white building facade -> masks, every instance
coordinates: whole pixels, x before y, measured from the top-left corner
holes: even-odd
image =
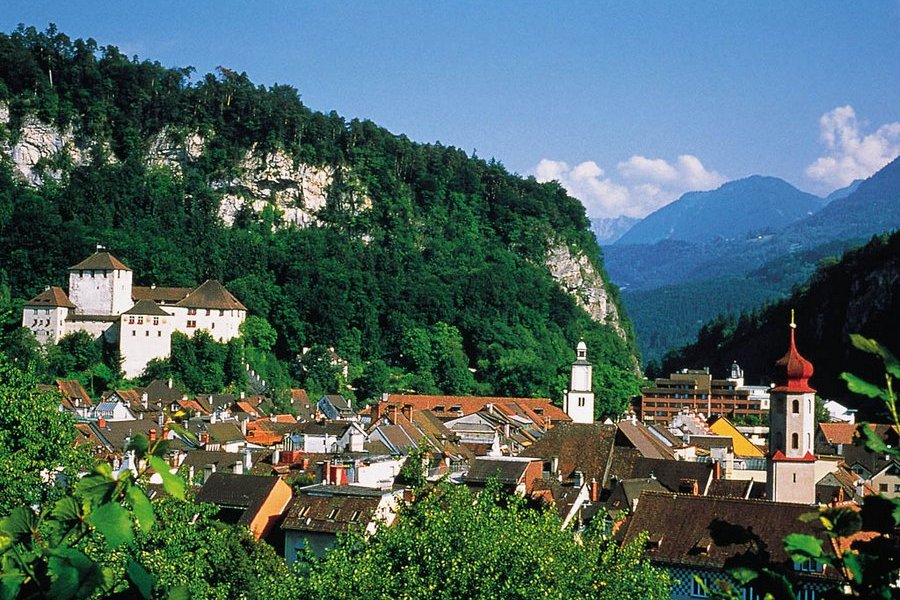
[[[205,330],[218,342],[225,342],[240,335],[239,329],[246,317],[246,308],[216,280],[208,280],[196,288],[141,287],[132,285],[132,270],[108,253],[99,251],[69,269],[69,295],[57,287],[49,288],[25,304],[23,311],[22,326],[31,330],[41,344],[54,343],[70,332],[84,331],[96,338],[104,336],[109,343],[117,343],[122,360],[122,369],[127,377],[135,377],[141,374],[150,360],[170,356],[172,333],[176,331],[192,336],[197,330]]]
[[[592,390],[592,365],[587,360],[587,345],[582,341],[576,346],[576,359],[571,368],[570,385],[564,400],[564,410],[571,418],[573,423],[594,423],[594,394]]]

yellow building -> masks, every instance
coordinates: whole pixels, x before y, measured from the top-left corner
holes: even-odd
[[[719,416],[715,418],[710,422],[709,427],[714,434],[731,438],[733,442],[734,454],[737,457],[757,457],[761,458],[765,456],[762,450],[747,439],[727,418]]]

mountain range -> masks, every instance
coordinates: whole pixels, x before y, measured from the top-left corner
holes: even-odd
[[[637,224],[615,244],[604,247],[606,269],[619,288],[634,325],[645,361],[658,360],[668,351],[692,341],[701,326],[721,313],[751,310],[763,303],[783,297],[813,273],[818,262],[839,255],[845,250],[865,243],[871,236],[900,227],[900,159],[896,159],[869,178],[837,191],[823,199],[803,193],[775,178],[755,177],[727,184],[715,191],[688,194]],[[750,220],[751,225],[733,222],[730,231],[743,233],[716,236],[698,224],[728,223],[728,215],[741,215],[762,196],[761,211],[769,215]],[[691,240],[684,226],[664,228],[659,223],[684,224],[693,218],[698,230]],[[654,236],[661,238],[649,243],[626,243],[630,239],[654,240]],[[663,236],[666,231],[678,231],[680,238]],[[772,208],[781,204],[784,208],[773,217]],[[755,228],[767,219],[767,228]],[[736,194],[743,189],[747,195]]]

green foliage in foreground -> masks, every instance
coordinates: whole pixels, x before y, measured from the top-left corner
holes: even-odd
[[[478,496],[465,487],[442,483],[429,490],[419,490],[421,497],[402,511],[394,525],[368,538],[359,533],[343,536],[321,561],[311,556],[297,564],[303,576],[304,591],[311,597],[327,599],[359,598],[448,599],[479,598],[629,598],[656,599],[669,598],[670,586],[668,575],[641,559],[643,538],[624,548],[594,530],[579,536],[561,528],[561,521],[555,512],[529,509],[522,498],[507,496],[491,485]]]

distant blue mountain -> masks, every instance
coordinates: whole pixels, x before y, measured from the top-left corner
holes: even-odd
[[[763,176],[752,176],[745,179],[729,182],[712,191],[686,193],[677,200],[652,213],[628,231],[617,241],[615,245],[652,244],[664,240],[695,242],[706,242],[719,239],[732,240],[745,238],[748,234],[777,231],[816,212],[826,204],[825,199],[801,191],[779,178]]]
[[[619,217],[591,219],[591,229],[600,245],[608,245],[614,243],[632,227],[642,219],[625,216],[619,216]]]
[[[825,197],[825,202],[828,203],[848,196],[857,190],[859,186],[864,180],[862,179],[856,179],[846,187],[835,190]]]

